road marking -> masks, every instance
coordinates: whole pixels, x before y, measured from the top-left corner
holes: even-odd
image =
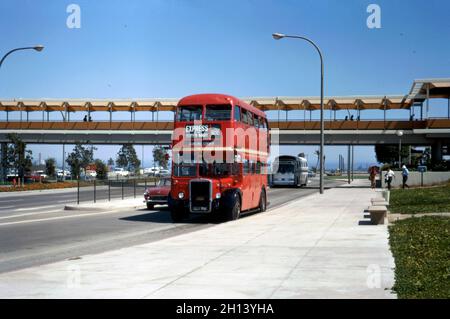
[[[58,212],[62,211],[62,209],[58,209],[56,210],[52,210],[44,212],[30,213],[20,214],[4,216],[0,217],[0,221],[2,219],[10,219],[18,217],[29,216],[34,215],[47,214],[51,213]]]
[[[115,213],[119,213],[122,211],[113,210],[115,211],[109,211],[93,213],[79,214],[75,215],[63,216],[47,218],[30,220],[12,222],[2,223],[0,223],[0,226],[3,226],[17,224],[31,223],[35,222],[50,221],[55,220],[72,218],[79,217],[83,217],[90,216],[108,214]]]
[[[0,210],[13,208],[17,206],[3,206],[5,207],[0,207]]]
[[[1,200],[0,198],[0,203],[15,202],[24,201],[24,199],[19,199],[13,200],[15,199],[7,200]]]
[[[62,205],[48,205],[46,206],[38,206],[26,208],[18,208],[14,210],[16,211],[26,211],[42,209],[55,207],[60,206]]]

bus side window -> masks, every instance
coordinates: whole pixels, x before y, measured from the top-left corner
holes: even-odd
[[[260,120],[259,116],[255,115],[254,118],[254,124],[256,128],[260,128]]]
[[[241,113],[240,106],[235,105],[234,110],[234,120],[237,121],[241,121]]]
[[[248,114],[247,110],[243,109],[242,110],[241,117],[241,121],[246,124],[248,124]]]
[[[233,163],[231,168],[232,172],[231,174],[234,175],[238,175],[240,174],[239,167],[239,163]]]
[[[251,127],[252,126],[254,125],[253,120],[253,114],[250,112],[248,112],[248,123]]]
[[[261,129],[265,129],[264,120],[264,118],[260,117],[259,120],[259,126]]]
[[[249,160],[245,159],[243,163],[243,173],[244,175],[248,175],[250,173]]]
[[[262,165],[262,164],[259,160],[256,165],[256,174],[261,174],[262,170],[261,171]]]

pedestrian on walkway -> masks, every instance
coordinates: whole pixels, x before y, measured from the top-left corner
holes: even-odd
[[[387,173],[385,175],[385,181],[387,184],[388,191],[389,190],[391,190],[391,184],[394,178],[395,178],[395,174],[389,166]]]
[[[371,188],[374,189],[375,189],[376,183],[376,177],[378,173],[378,168],[375,166],[371,166],[369,169],[369,179],[371,183]]]
[[[402,168],[402,174],[403,184],[402,186],[404,190],[406,186],[408,189],[409,187],[409,185],[408,187],[407,182],[409,174],[409,171],[406,166],[407,165],[403,165]]]

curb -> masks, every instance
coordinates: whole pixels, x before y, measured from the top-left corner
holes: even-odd
[[[106,208],[100,207],[93,207],[73,206],[65,205],[64,208],[65,211],[106,211],[111,210]]]

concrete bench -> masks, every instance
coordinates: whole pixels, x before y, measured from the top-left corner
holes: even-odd
[[[368,212],[370,213],[371,222],[373,225],[377,225],[384,224],[386,215],[387,215],[387,207],[383,205],[378,206],[374,205],[375,206],[371,206],[368,208]]]
[[[371,202],[373,206],[389,206],[389,203],[388,202],[383,199],[385,198],[374,198],[370,200],[372,201]]]

